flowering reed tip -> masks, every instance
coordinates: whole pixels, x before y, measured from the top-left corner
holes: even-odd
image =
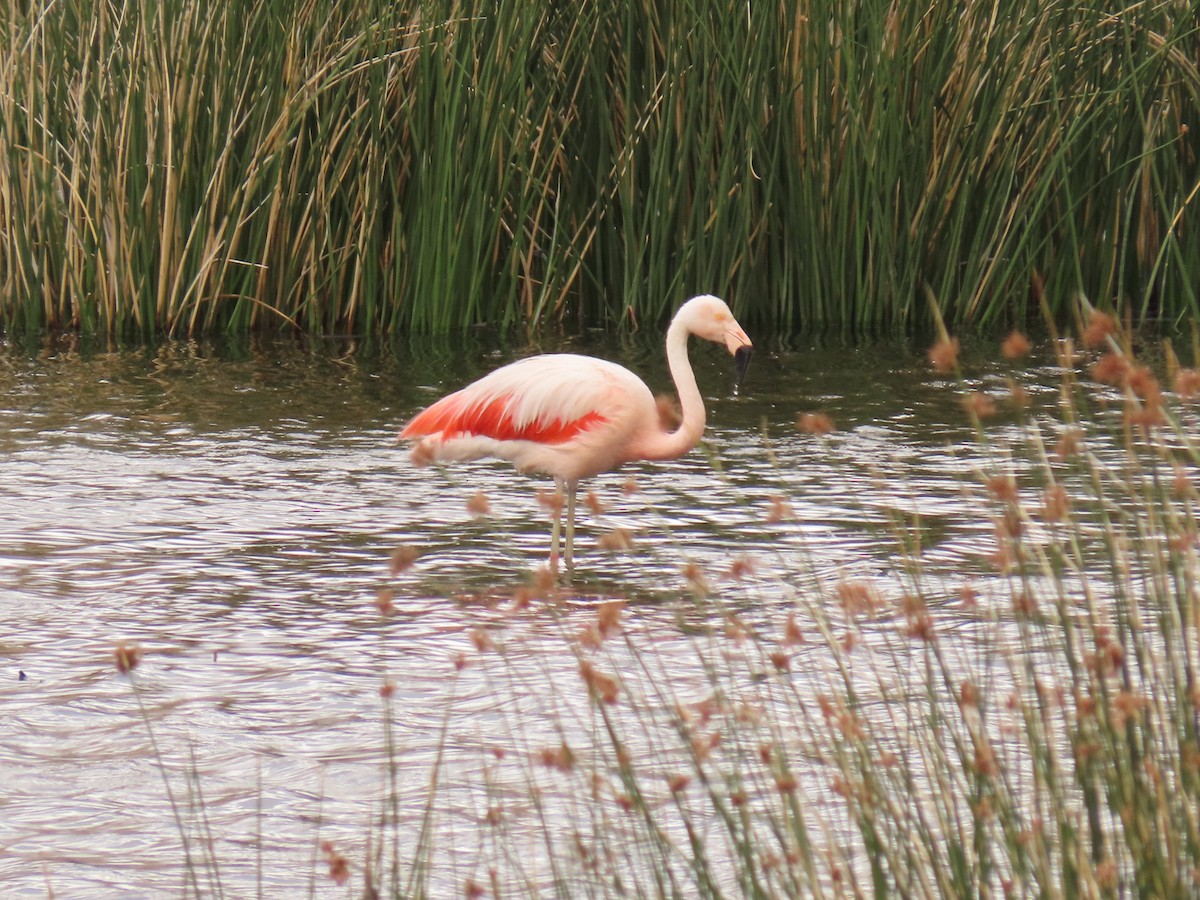
[[[949,373],[956,367],[961,345],[957,337],[944,338],[935,343],[928,351],[928,358],[935,370],[941,373]]]
[[[123,642],[118,644],[114,651],[114,659],[117,670],[122,674],[128,675],[136,669],[141,661],[142,653],[140,646],[133,644],[127,644]]]

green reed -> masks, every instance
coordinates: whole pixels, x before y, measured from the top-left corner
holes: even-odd
[[[688,293],[714,291],[734,297],[744,321],[785,331],[803,326],[865,331],[925,322],[924,288],[944,299],[947,320],[982,325],[1025,317],[1031,282],[1058,299],[1080,291],[1143,318],[1196,314],[1200,237],[1186,223],[1200,187],[1194,123],[1200,110],[1200,29],[1194,1],[1162,0],[1114,12],[1102,3],[932,6],[871,2],[742,3],[731,0],[542,7],[513,0],[414,0],[410,3],[240,0],[216,8],[190,0],[117,4],[96,0],[6,5],[2,28],[11,51],[0,62],[0,325],[9,330],[60,327],[148,334],[295,326],[317,332],[444,332],[475,324],[656,323]]]

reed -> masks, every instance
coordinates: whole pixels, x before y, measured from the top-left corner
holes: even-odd
[[[148,335],[293,326],[316,332],[443,332],[481,323],[537,327],[659,320],[687,294],[712,289],[737,299],[742,320],[781,331],[810,326],[858,332],[925,324],[924,288],[945,299],[944,316],[960,328],[1023,320],[1031,282],[1062,304],[1078,290],[1142,319],[1195,315],[1200,236],[1187,222],[1200,188],[1194,122],[1200,109],[1200,29],[1194,1],[1161,0],[1116,11],[1097,0],[1067,6],[1024,0],[1007,8],[813,0],[799,4],[696,0],[682,5],[600,2],[569,9],[510,0],[414,0],[410,3],[240,0],[216,8],[190,0],[114,4],[100,0],[69,0],[51,4],[6,4],[2,29],[9,51],[0,62],[0,322],[6,330],[65,328]]]
[[[755,578],[754,561],[736,557],[722,573],[683,568],[692,599],[680,596],[676,626],[630,619],[621,602],[601,603],[586,626],[561,611],[559,589],[546,579],[518,597],[506,615],[473,632],[474,651],[461,663],[483,667],[492,681],[506,756],[479,765],[510,791],[496,790],[481,821],[496,849],[480,851],[473,862],[491,881],[468,881],[466,891],[569,896],[1186,896],[1200,874],[1200,703],[1196,680],[1200,596],[1196,592],[1199,447],[1193,441],[1200,372],[1181,364],[1169,345],[1157,374],[1134,357],[1129,336],[1113,318],[1091,310],[1080,338],[1054,341],[1055,362],[1064,374],[1057,403],[1036,412],[1018,381],[985,394],[959,366],[956,343],[945,334],[931,352],[933,366],[951,376],[946,400],[961,404],[980,444],[964,471],[963,490],[980,521],[960,523],[964,534],[989,534],[976,569],[953,578],[931,573],[923,553],[930,537],[919,506],[896,512],[887,535],[899,564],[895,575],[868,581],[829,575],[802,554],[787,556],[790,573],[776,588],[791,600],[761,611],[739,597],[739,584]],[[521,635],[531,600],[540,628],[555,617],[580,673],[575,689],[554,679],[561,667],[531,671]],[[543,837],[549,871],[542,882],[513,861],[511,849],[531,827]],[[837,442],[828,418],[806,415],[800,423],[818,442]],[[1006,358],[1028,353],[1029,341],[1015,333],[1002,346]],[[537,822],[512,810],[515,793],[538,805]],[[785,496],[767,512],[774,521],[790,514]],[[459,789],[442,781],[432,803]],[[681,665],[681,647],[690,648],[695,665]],[[420,855],[426,869],[448,862]],[[545,741],[546,721],[561,737]]]
[[[453,671],[474,667],[475,696],[463,697],[451,674],[429,771],[406,772],[398,726],[407,716],[388,671],[381,672],[380,800],[362,847],[322,845],[321,875],[362,896],[866,896],[1187,897],[1200,874],[1200,592],[1200,447],[1195,442],[1200,369],[1184,364],[1171,344],[1148,366],[1121,322],[1084,304],[1076,338],[1052,336],[1050,361],[1062,375],[1056,398],[1035,407],[1018,378],[1031,342],[1013,332],[1000,350],[1015,366],[1010,378],[982,381],[964,367],[945,321],[928,357],[949,403],[960,407],[978,446],[963,454],[964,520],[930,525],[913,489],[880,535],[896,563],[892,572],[867,579],[833,572],[792,539],[779,550],[777,581],[763,582],[752,559],[733,555],[720,572],[684,562],[666,614],[645,615],[614,600],[586,607],[547,572],[491,604],[469,604]],[[178,805],[164,767],[164,787],[178,822],[189,893],[221,893],[222,885],[197,781],[191,806]],[[398,547],[374,608],[383,621],[399,614],[398,599],[420,575],[417,550]],[[950,575],[927,554],[949,532],[966,536],[978,552],[976,565]],[[826,414],[805,414],[798,422],[817,451],[836,451],[840,437]],[[153,742],[134,672],[141,654],[124,646],[115,655]],[[789,498],[780,492],[762,513],[772,529],[791,516]],[[469,734],[463,702],[487,713]],[[548,655],[546,634],[555,635],[559,657]]]

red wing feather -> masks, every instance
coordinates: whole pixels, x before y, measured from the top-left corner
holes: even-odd
[[[502,396],[495,398],[484,404],[470,403],[455,394],[436,403],[415,417],[401,433],[401,438],[411,438],[441,433],[443,440],[471,436],[481,436],[499,440],[519,440],[550,444],[563,443],[579,433],[605,421],[605,417],[594,410],[576,419],[565,421],[556,418],[548,421],[535,419],[527,422],[516,422],[511,412],[511,398]]]

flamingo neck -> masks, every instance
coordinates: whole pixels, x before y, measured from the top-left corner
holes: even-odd
[[[687,349],[689,334],[687,327],[676,318],[668,329],[666,340],[666,350],[668,365],[679,399],[682,416],[681,425],[673,432],[660,432],[649,449],[646,459],[674,459],[687,453],[696,445],[704,430],[706,422],[706,413],[703,402],[690,362]]]

